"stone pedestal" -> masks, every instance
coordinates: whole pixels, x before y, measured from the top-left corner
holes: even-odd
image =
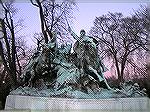
[[[114,112],[150,112],[150,99],[146,97],[138,98],[124,98],[100,99],[71,99],[59,98],[41,97],[25,96],[13,95],[9,95],[7,98],[5,108],[6,112],[8,110],[28,110],[36,112],[38,111],[51,112],[91,112]]]

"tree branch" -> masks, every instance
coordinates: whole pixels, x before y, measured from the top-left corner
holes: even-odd
[[[40,7],[38,5],[33,2],[33,0],[30,0],[30,1],[32,4],[33,5],[37,7]]]

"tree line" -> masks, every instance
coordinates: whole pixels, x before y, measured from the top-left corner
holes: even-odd
[[[108,14],[97,17],[94,21],[94,26],[91,28],[90,33],[91,34],[99,40],[99,49],[103,57],[111,59],[114,65],[114,67],[117,73],[118,81],[119,83],[124,82],[125,72],[126,68],[130,66],[139,71],[143,76],[147,77],[146,68],[147,63],[145,63],[147,57],[146,56],[147,52],[149,52],[148,44],[149,34],[149,27],[148,25],[150,21],[150,17],[149,19],[148,16],[145,16],[142,14],[147,12],[143,12],[149,9],[145,7],[141,7],[143,8],[141,12],[137,12],[130,17],[124,17],[122,13],[113,13],[109,12]],[[138,65],[136,64],[141,61],[144,61]],[[130,67],[129,71],[132,72]],[[134,72],[137,74],[136,70]],[[139,59],[140,60],[135,60],[135,59]],[[140,56],[142,55],[143,57]]]

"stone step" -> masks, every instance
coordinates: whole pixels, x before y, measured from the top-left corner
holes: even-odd
[[[18,109],[23,110],[36,112],[37,111],[41,111],[62,112],[85,112],[100,112],[123,112],[146,112],[150,112],[150,99],[146,97],[134,98],[120,98],[102,99],[75,99],[59,98],[43,97],[25,96],[13,95],[9,95],[7,98],[5,108],[6,112],[7,110],[9,111]]]

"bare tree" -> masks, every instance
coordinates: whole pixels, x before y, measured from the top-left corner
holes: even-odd
[[[147,71],[149,75],[150,78],[150,61],[149,63],[150,59],[149,56],[150,58],[150,4],[147,4],[147,6],[141,5],[141,7],[137,10],[135,10],[135,15],[136,15],[138,19],[139,17],[142,21],[142,23],[141,23],[145,32],[146,35],[147,33],[147,35],[146,39],[148,44],[147,43],[147,48],[148,48],[146,53],[147,55],[146,59],[147,57],[146,62],[147,60]]]
[[[98,17],[97,16],[94,22],[94,27],[92,27],[90,33],[94,36],[96,36],[99,40],[101,50],[102,50],[105,57],[111,57],[113,60],[117,73],[118,77],[118,81],[119,83],[124,81],[124,71],[127,63],[130,62],[129,57],[132,57],[135,53],[135,51],[143,49],[146,49],[147,42],[146,39],[146,35],[143,30],[141,24],[142,20],[136,17],[137,16],[127,17],[122,17],[124,16],[120,13],[109,13],[109,14]]]
[[[62,1],[50,0],[30,0],[33,5],[39,8],[39,11],[41,23],[41,29],[44,36],[45,43],[49,43],[48,42],[52,37],[52,32],[55,31],[59,32],[59,35],[63,37],[65,33],[66,36],[66,28],[68,24],[69,19],[69,17],[71,21],[73,7],[75,4],[75,2],[70,0],[65,0],[61,2]]]
[[[2,34],[0,38],[0,55],[2,59],[2,62],[4,66],[4,69],[7,73],[11,80],[11,82],[12,88],[16,88],[14,87],[18,86],[18,78],[21,74],[22,70],[21,62],[20,64],[21,57],[24,57],[25,55],[25,48],[23,48],[25,43],[23,40],[24,39],[18,38],[16,37],[16,33],[20,30],[17,26],[22,27],[20,19],[15,25],[14,19],[14,15],[17,13],[17,9],[13,6],[13,0],[7,1],[7,2],[0,0],[0,5],[1,5],[3,10],[2,11],[3,18],[0,19],[1,30],[1,34]]]

